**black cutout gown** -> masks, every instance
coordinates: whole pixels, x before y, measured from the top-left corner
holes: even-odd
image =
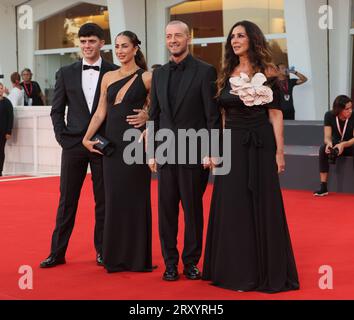
[[[123,159],[123,152],[125,148],[132,141],[123,141],[124,132],[134,127],[126,122],[126,116],[135,114],[132,110],[142,108],[148,94],[142,79],[143,70],[139,69],[136,73],[112,83],[107,90],[107,99],[108,103],[107,110],[106,137],[115,144],[115,152],[109,157],[104,157],[103,166],[106,201],[106,209],[104,230],[103,255],[104,266],[108,272],[131,271],[143,272],[152,271],[151,206],[150,191],[151,175],[150,170],[144,159],[144,164],[126,164]],[[115,103],[117,94],[121,88],[136,75],[138,75],[119,104]]]

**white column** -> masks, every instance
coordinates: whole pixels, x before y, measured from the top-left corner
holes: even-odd
[[[125,4],[124,0],[107,0],[107,4],[109,13],[109,18],[110,30],[112,45],[114,63],[118,64],[118,60],[114,53],[114,41],[117,34],[122,31],[126,29],[126,19],[125,10],[124,4]]]
[[[111,34],[114,62],[118,64],[118,61],[114,53],[114,42],[116,35],[125,30],[128,30],[136,33],[139,39],[142,43],[141,48],[144,54],[146,55],[146,51],[145,10],[145,0],[107,0],[109,12],[110,30]]]
[[[329,31],[330,47],[330,101],[331,105],[337,95],[344,94],[351,96],[351,91],[352,61],[352,39],[350,34],[351,22],[351,0],[330,0],[329,4],[333,9],[333,29]]]
[[[0,55],[0,74],[4,74],[4,79],[0,79],[0,82],[4,83],[6,87],[11,88],[11,84],[10,77],[11,73],[17,71],[16,54],[16,27],[15,6],[0,4],[0,21],[1,26],[0,31],[1,46]]]
[[[147,47],[148,49],[148,60],[149,66],[156,64],[165,64],[168,59],[168,53],[165,46],[165,27],[169,19],[169,8],[180,3],[185,2],[185,0],[148,0],[147,13],[147,21],[148,43]]]
[[[328,72],[327,63],[328,59],[327,50],[327,30],[320,29],[319,24],[320,14],[318,13],[319,7],[326,4],[326,0],[299,0],[295,1],[291,0],[284,0],[284,4],[287,38],[289,65],[293,66],[309,78],[309,82],[294,88],[294,101],[297,120],[318,120],[322,119],[325,112],[328,108]]]
[[[35,50],[35,25],[33,29],[27,29],[23,30],[19,28],[18,29],[18,48],[19,68],[19,72],[20,72],[25,68],[30,68],[34,73],[34,56],[33,54]]]

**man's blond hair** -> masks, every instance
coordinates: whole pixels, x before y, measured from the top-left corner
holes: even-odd
[[[175,25],[181,25],[183,27],[184,31],[188,37],[189,35],[190,37],[190,29],[188,25],[184,22],[179,20],[175,20],[171,21],[167,24],[166,29],[168,26]]]

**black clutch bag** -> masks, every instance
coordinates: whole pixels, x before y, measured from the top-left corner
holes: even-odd
[[[91,141],[98,141],[100,142],[94,145],[94,149],[98,150],[106,156],[108,157],[111,156],[114,151],[114,144],[100,134],[97,134],[92,137]]]

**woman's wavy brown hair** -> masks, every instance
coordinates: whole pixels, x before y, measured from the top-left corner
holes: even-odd
[[[219,96],[222,90],[226,86],[226,82],[234,70],[236,66],[238,66],[240,62],[239,57],[235,54],[231,45],[232,31],[238,26],[243,26],[249,39],[249,45],[248,56],[252,65],[254,73],[260,72],[264,73],[269,69],[276,70],[276,68],[272,61],[271,51],[264,35],[260,28],[252,22],[248,21],[240,21],[233,25],[228,35],[225,47],[223,65],[217,81],[217,96]]]

